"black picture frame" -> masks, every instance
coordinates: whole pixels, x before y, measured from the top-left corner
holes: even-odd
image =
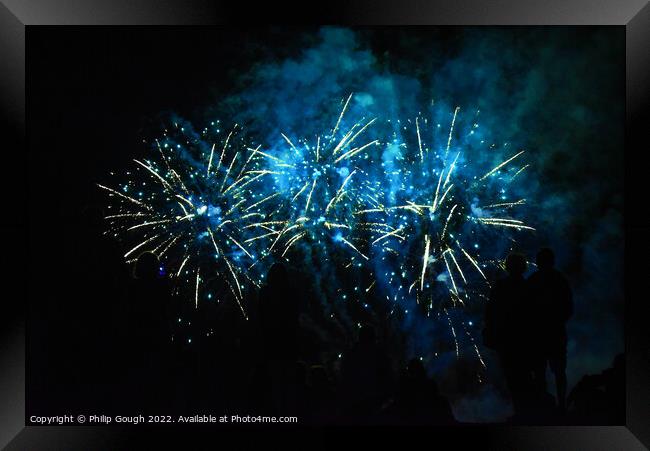
[[[159,429],[137,428],[147,439],[135,433],[133,427],[47,426],[25,426],[25,315],[27,299],[23,293],[30,283],[30,266],[38,263],[28,261],[30,207],[19,193],[29,194],[26,142],[28,138],[29,114],[25,107],[26,71],[25,64],[31,27],[69,25],[211,25],[241,23],[308,23],[370,25],[624,25],[626,32],[625,262],[626,311],[625,316],[627,396],[626,426],[584,427],[580,426],[552,427],[479,426],[435,431],[462,443],[471,440],[487,449],[624,450],[647,449],[650,443],[650,343],[646,337],[648,305],[644,290],[644,257],[650,249],[647,237],[650,225],[643,207],[647,192],[642,155],[648,147],[646,129],[649,122],[650,70],[650,5],[644,0],[597,1],[581,0],[564,1],[500,0],[489,3],[465,0],[452,2],[416,0],[390,1],[333,1],[311,4],[299,11],[295,5],[270,4],[249,6],[237,2],[164,0],[127,1],[73,0],[62,2],[42,0],[3,0],[0,4],[0,105],[4,167],[12,169],[1,180],[2,192],[13,192],[12,207],[0,225],[3,246],[0,271],[5,279],[0,354],[0,445],[12,449],[135,449],[155,436],[158,441],[186,443],[188,434],[179,435],[176,428]],[[215,435],[213,430],[199,427],[192,430],[192,438]],[[252,439],[245,429],[234,429],[233,435],[247,441]],[[380,437],[386,432],[377,430],[373,437]],[[284,432],[281,427],[268,432]]]

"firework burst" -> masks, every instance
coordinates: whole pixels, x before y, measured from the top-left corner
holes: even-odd
[[[218,120],[197,134],[189,124],[178,121],[151,144],[151,158],[134,159],[134,169],[127,172],[125,177],[109,186],[102,184],[97,185],[111,197],[110,214],[106,216],[110,232],[127,246],[124,256],[128,263],[134,262],[143,251],[151,251],[159,257],[172,278],[176,279],[184,294],[198,307],[200,301],[219,302],[226,299],[234,299],[245,318],[244,294],[248,284],[259,285],[261,275],[254,269],[264,255],[264,251],[248,240],[253,230],[266,226],[265,200],[262,188],[268,172],[258,167],[259,158],[237,125],[223,130]]]
[[[266,159],[266,166],[273,178],[276,191],[284,201],[281,207],[274,212],[274,217],[280,217],[280,224],[273,233],[274,237],[269,248],[284,257],[291,249],[305,243],[319,247],[325,258],[343,248],[353,253],[349,265],[359,259],[368,261],[369,257],[361,249],[362,239],[356,235],[358,218],[355,214],[377,190],[377,185],[370,181],[366,168],[370,162],[369,153],[379,144],[378,140],[368,140],[366,132],[376,120],[363,118],[349,126],[345,116],[353,94],[344,101],[337,119],[331,129],[309,140],[304,138],[294,139],[282,132],[282,143],[273,150],[262,154]]]
[[[500,150],[479,131],[478,110],[466,123],[458,107],[450,111],[435,111],[434,121],[419,115],[413,120],[386,124],[394,127],[391,140],[386,142],[381,168],[386,180],[380,203],[357,212],[369,218],[362,225],[371,231],[371,248],[374,256],[378,283],[386,290],[386,298],[392,305],[391,313],[397,310],[407,313],[416,304],[419,310],[448,324],[457,356],[459,352],[459,334],[453,317],[463,318],[454,314],[476,299],[484,299],[489,284],[487,273],[490,264],[481,252],[484,245],[493,250],[497,242],[509,241],[517,232],[535,230],[517,217],[519,207],[526,204],[526,198],[517,198],[513,183],[526,167],[522,162],[524,151],[511,151],[507,145]],[[468,321],[461,321],[469,343],[483,363],[473,337],[467,329]],[[506,159],[498,159],[505,151]]]
[[[280,144],[266,148],[249,144],[237,126],[222,130],[218,122],[196,134],[188,123],[176,124],[151,144],[152,158],[134,160],[135,166],[121,182],[101,186],[114,201],[108,219],[111,232],[127,245],[124,256],[130,262],[147,249],[159,256],[196,308],[200,301],[234,299],[246,318],[245,295],[247,285],[260,286],[265,257],[283,258],[313,269],[319,291],[330,308],[336,305],[338,298],[368,307],[370,299],[387,299],[389,313],[422,312],[447,331],[458,357],[460,353],[459,339],[464,341],[483,362],[468,320],[476,300],[484,300],[491,272],[502,264],[494,255],[503,255],[519,232],[535,230],[519,218],[526,201],[516,186],[526,168],[523,151],[491,143],[478,125],[478,111],[469,115],[439,107],[432,109],[431,119],[420,116],[404,122],[362,117],[357,121],[347,120],[353,95],[342,101],[340,111],[326,131],[309,139],[281,133]]]

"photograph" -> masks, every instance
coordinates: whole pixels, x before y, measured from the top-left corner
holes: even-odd
[[[26,334],[26,425],[204,424],[227,425],[286,423],[303,426],[518,425],[625,426],[624,158],[626,123],[626,32],[622,26],[221,26],[187,27],[38,27],[28,32],[26,61],[29,209],[29,298]]]

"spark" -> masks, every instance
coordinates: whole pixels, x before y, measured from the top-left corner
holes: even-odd
[[[422,267],[422,271],[420,279],[420,290],[422,291],[424,287],[424,281],[426,269],[428,262],[430,246],[430,240],[428,235],[426,235],[425,238],[425,249],[423,259]]]
[[[182,271],[182,270],[189,259],[190,257],[189,255],[185,257],[185,258],[179,267],[177,272],[176,275],[178,277],[179,277]]]
[[[123,194],[115,190],[100,184],[97,184],[97,186],[103,189],[121,197],[133,203],[143,207],[148,208],[145,204],[129,196]]]
[[[335,136],[336,132],[337,131],[341,121],[349,103],[349,102],[353,95],[353,93],[350,93],[342,109],[338,118],[335,126],[332,132],[332,136]]]
[[[478,180],[483,180],[497,171],[501,168],[521,155],[526,151],[524,151],[523,150],[506,160],[501,163],[495,167],[487,173],[482,177]]]
[[[196,275],[196,280],[195,299],[195,308],[198,308],[198,298],[200,279],[200,268],[197,268]]]
[[[344,238],[341,238],[342,241],[361,255],[365,260],[369,260],[369,258],[358,250],[354,245]]]
[[[130,255],[134,252],[142,247],[160,236],[160,234],[157,234],[142,242],[124,254],[124,258],[128,257]]]
[[[423,153],[422,146],[420,131],[418,117],[416,117],[416,122],[415,120],[417,135],[419,152],[420,154],[420,158],[422,162],[424,161],[424,157]]]
[[[154,221],[141,223],[128,228],[126,229],[129,230],[133,230],[138,228],[161,224],[171,222],[171,219],[166,219],[164,220]]]

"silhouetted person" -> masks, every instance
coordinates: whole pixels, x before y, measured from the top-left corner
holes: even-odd
[[[619,424],[624,420],[625,412],[625,363],[624,354],[619,354],[615,358],[611,367],[596,375],[586,375],[578,382],[567,398],[568,406],[574,408],[572,414],[574,421],[583,424]]]
[[[543,248],[537,254],[537,263],[538,271],[531,275],[528,281],[531,297],[534,322],[530,323],[534,328],[534,339],[533,346],[534,352],[537,356],[534,364],[535,380],[538,387],[542,390],[546,390],[545,372],[548,364],[555,376],[557,392],[557,401],[560,411],[565,411],[565,404],[567,380],[566,375],[567,353],[567,340],[566,323],[573,313],[573,305],[571,289],[565,277],[554,268],[554,254],[549,248]]]
[[[456,423],[449,401],[439,393],[437,384],[434,380],[427,377],[425,369],[420,359],[412,359],[403,373],[400,379],[398,395],[394,401],[386,410],[389,420],[405,424],[451,424]]]
[[[129,318],[129,332],[130,364],[134,373],[132,381],[136,383],[133,394],[136,401],[139,397],[141,402],[147,402],[146,406],[154,408],[159,406],[166,394],[166,386],[169,382],[169,370],[171,346],[171,334],[167,311],[170,304],[171,291],[166,279],[160,276],[160,263],[156,255],[150,252],[145,252],[138,257],[134,269],[134,277],[129,296],[131,311]]]
[[[484,344],[497,352],[512,399],[516,415],[520,415],[526,412],[529,405],[529,398],[533,388],[529,346],[531,338],[528,332],[530,318],[529,313],[527,284],[523,276],[526,269],[526,262],[524,256],[517,254],[510,254],[507,258],[505,264],[508,275],[495,283],[490,293],[490,298],[486,307],[485,318]]]
[[[390,366],[385,351],[376,344],[375,331],[371,326],[365,325],[360,328],[358,342],[344,355],[341,369],[343,402],[346,406],[347,413],[357,417],[362,420],[368,420],[370,415],[378,413],[388,391],[390,382]]]
[[[334,400],[334,392],[331,380],[327,371],[323,365],[313,365],[309,370],[309,381],[307,393],[308,397],[307,413],[314,424],[321,424],[334,418],[335,409]]]
[[[261,330],[262,369],[269,385],[271,408],[276,412],[281,414],[295,410],[297,403],[295,385],[297,376],[296,372],[298,319],[298,301],[292,286],[287,270],[283,264],[275,262],[270,269],[267,278],[267,284],[261,288],[259,296],[259,318]]]
[[[267,278],[267,284],[261,288],[259,296],[260,321],[262,330],[264,353],[267,358],[274,360],[296,360],[296,341],[298,326],[298,303],[292,288],[287,270],[283,264],[275,262],[270,269]]]

